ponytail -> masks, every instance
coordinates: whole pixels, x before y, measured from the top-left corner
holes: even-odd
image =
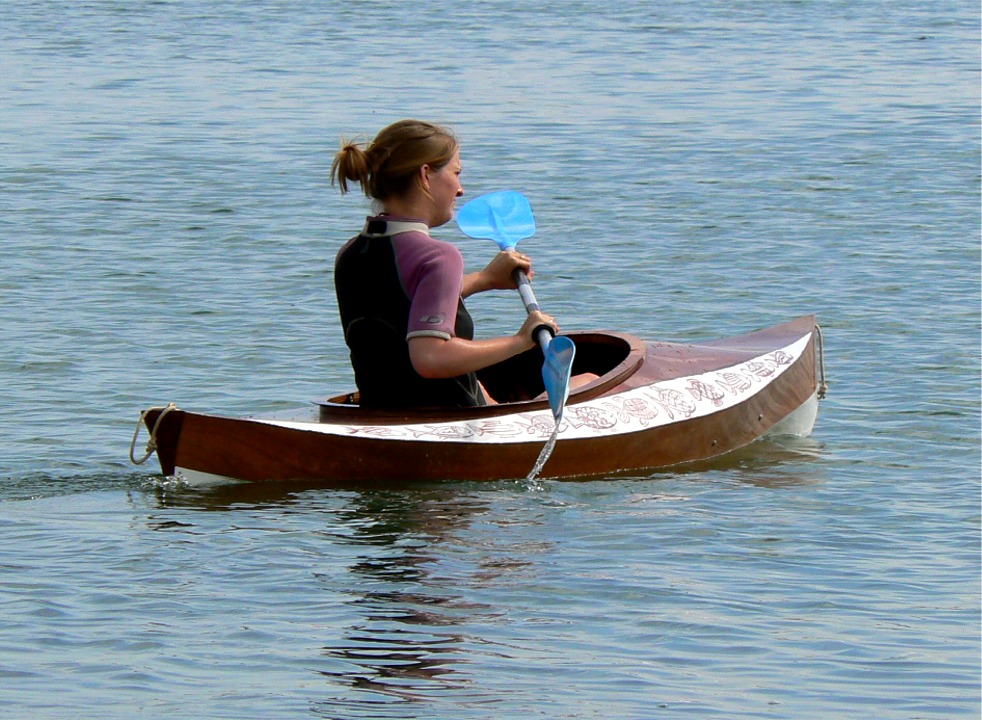
[[[368,182],[371,172],[368,156],[360,144],[356,142],[344,142],[341,149],[335,156],[331,169],[331,181],[332,187],[337,182],[343,195],[349,191],[348,180],[361,184],[365,193],[369,195],[369,187]]]
[[[348,192],[348,181],[359,183],[368,197],[381,201],[408,193],[419,180],[419,170],[424,164],[438,169],[449,163],[458,149],[458,142],[451,130],[427,122],[403,119],[384,128],[367,148],[356,142],[345,142],[333,161],[331,172],[332,187],[337,181],[343,195]]]

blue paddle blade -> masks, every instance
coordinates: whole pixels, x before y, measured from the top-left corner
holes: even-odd
[[[472,238],[489,239],[494,240],[502,250],[513,249],[520,240],[532,236],[536,230],[534,217],[528,200],[523,194],[516,191],[500,191],[483,195],[468,202],[457,211],[457,222],[462,232]]]
[[[571,339],[565,336],[556,336],[550,342],[545,352],[542,370],[542,375],[550,406],[557,425],[561,421],[565,404],[568,397],[572,367],[575,354],[575,345]]]

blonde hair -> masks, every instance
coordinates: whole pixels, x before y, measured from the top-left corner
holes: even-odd
[[[337,181],[343,195],[349,191],[348,182],[358,182],[368,197],[381,201],[408,193],[414,182],[419,182],[419,168],[426,164],[438,170],[451,161],[460,144],[451,130],[427,122],[415,120],[402,120],[385,127],[372,142],[363,147],[363,143],[344,141],[332,164],[331,171],[331,185]]]

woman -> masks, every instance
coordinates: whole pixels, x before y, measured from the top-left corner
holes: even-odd
[[[349,190],[349,182],[357,182],[373,201],[375,215],[368,218],[362,232],[342,246],[335,263],[335,282],[341,319],[363,405],[381,407],[472,406],[490,403],[474,372],[534,347],[533,330],[545,324],[559,331],[553,318],[540,312],[531,313],[515,335],[474,341],[474,327],[462,299],[475,293],[493,289],[515,289],[512,273],[517,267],[532,276],[530,258],[516,252],[500,252],[484,270],[464,276],[462,256],[454,245],[431,238],[428,229],[448,223],[454,216],[454,201],[463,195],[458,141],[449,130],[421,121],[403,120],[384,128],[370,144],[345,143],[334,159],[331,172],[332,185],[337,181],[343,194]]]

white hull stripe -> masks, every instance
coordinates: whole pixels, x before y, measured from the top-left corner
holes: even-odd
[[[810,333],[786,347],[724,369],[667,380],[584,403],[567,406],[560,431],[560,439],[588,438],[633,433],[677,422],[706,416],[726,410],[757,394],[780,376],[801,356],[811,337]],[[334,435],[383,439],[389,441],[488,443],[503,444],[540,441],[549,437],[554,429],[551,411],[547,409],[464,421],[393,425],[365,425],[253,419],[257,421],[292,429]]]

